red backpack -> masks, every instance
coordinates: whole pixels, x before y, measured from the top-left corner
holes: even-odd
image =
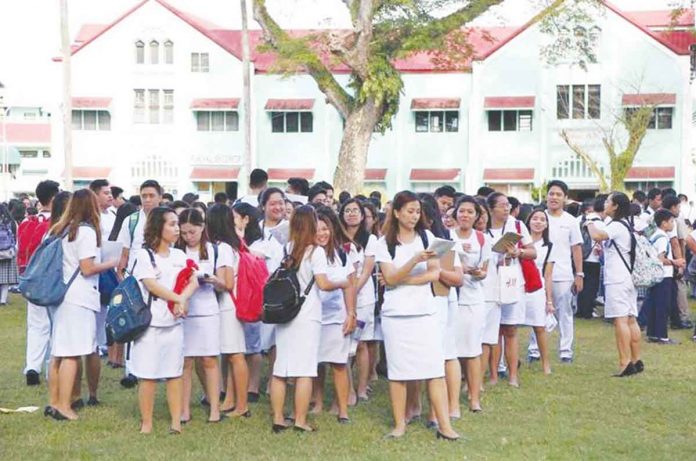
[[[256,322],[261,320],[263,308],[263,293],[264,287],[269,277],[269,273],[263,258],[258,257],[251,253],[245,243],[242,242],[239,253],[239,263],[237,272],[236,293],[230,291],[236,310],[236,315],[239,320],[245,322]]]
[[[18,251],[17,258],[17,263],[20,275],[24,272],[32,256],[42,241],[43,238],[50,228],[50,219],[40,214],[27,217],[19,226],[17,232]]]

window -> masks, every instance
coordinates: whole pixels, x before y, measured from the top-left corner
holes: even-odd
[[[110,114],[108,111],[86,110],[72,110],[72,130],[97,131],[95,130],[104,131],[110,131]],[[44,151],[44,156],[46,159],[46,154]],[[47,156],[50,157],[50,151]]]
[[[239,121],[238,112],[232,111],[197,111],[196,113],[197,131],[239,131]]]
[[[158,90],[154,90],[150,89],[148,92],[148,99],[149,121],[150,124],[159,124],[159,113],[160,101],[159,103],[160,91]]]
[[[420,133],[431,132],[435,133],[450,132],[458,132],[459,120],[459,111],[417,111],[415,114],[415,126],[416,132]]]
[[[270,112],[272,133],[281,133],[285,132],[290,133],[296,133],[301,132],[305,133],[309,132],[313,132],[313,112]]]
[[[44,159],[45,158],[51,158],[51,154],[50,150],[44,150],[42,155]]]
[[[209,53],[191,53],[191,72],[209,72]]]
[[[144,49],[145,45],[143,41],[137,41],[135,44],[135,56],[136,64],[144,64],[145,57],[145,53]]]
[[[532,126],[533,112],[530,110],[493,110],[488,112],[488,131],[532,131]]]
[[[648,125],[648,129],[654,129],[663,130],[672,129],[673,125],[673,121],[674,107],[658,107],[653,109],[652,115]],[[627,108],[625,111],[626,117],[631,117],[639,108]]]
[[[20,150],[19,153],[21,158],[37,158],[38,156],[38,151],[34,150]]]
[[[134,123],[145,123],[145,89],[134,89]]]
[[[168,40],[164,42],[164,63],[167,64],[173,64],[173,42],[170,40]]]
[[[569,119],[571,115],[573,119],[599,119],[601,116],[601,85],[559,85],[557,88],[557,119]]]
[[[690,65],[691,79],[693,80],[696,76],[696,45],[692,45],[689,47],[690,53]]]
[[[154,40],[150,42],[150,64],[154,64],[155,65],[159,63],[159,43]]]
[[[174,100],[174,90],[163,90],[163,124],[173,124]]]

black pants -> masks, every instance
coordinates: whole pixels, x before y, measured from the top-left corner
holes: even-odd
[[[577,317],[584,318],[591,318],[594,310],[596,297],[598,292],[600,279],[600,264],[597,262],[587,262],[583,262],[584,282],[583,290],[579,294],[577,300]]]
[[[674,281],[671,277],[666,279],[649,289],[648,294],[641,308],[641,314],[645,313],[645,319],[647,323],[647,336],[654,338],[668,338],[668,330],[667,325],[669,313],[672,307],[673,293],[675,289]]]
[[[668,315],[669,315],[670,322],[673,326],[677,326],[681,324],[681,318],[677,298],[677,290],[676,281],[674,278],[670,278],[672,289],[670,294],[671,296],[671,304],[669,307]]]

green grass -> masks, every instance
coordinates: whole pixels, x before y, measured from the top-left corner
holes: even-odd
[[[201,459],[475,459],[605,459],[677,460],[694,459],[696,388],[695,346],[690,340],[690,331],[675,331],[671,336],[682,342],[676,346],[659,346],[643,343],[643,354],[646,370],[642,375],[626,379],[609,378],[617,365],[612,328],[604,322],[595,321],[577,321],[577,355],[574,365],[563,366],[554,359],[554,375],[544,378],[538,366],[522,366],[521,389],[515,390],[503,383],[487,390],[483,398],[484,413],[477,415],[466,412],[454,427],[465,439],[455,444],[436,442],[434,435],[420,424],[409,426],[406,438],[396,441],[383,440],[391,424],[386,383],[382,379],[377,385],[374,399],[351,410],[352,426],[339,426],[329,414],[313,419],[320,432],[308,435],[289,432],[278,435],[271,434],[268,399],[252,405],[253,418],[242,421],[226,421],[218,426],[205,424],[206,415],[200,406],[195,405],[192,414],[193,420],[179,437],[167,436],[168,418],[163,385],[158,390],[154,433],[149,436],[138,435],[139,417],[135,390],[123,390],[118,383],[120,372],[104,368],[100,398],[104,404],[97,409],[83,409],[78,422],[56,422],[37,413],[0,415],[0,459],[146,459],[150,460]],[[15,295],[10,305],[0,309],[0,407],[14,407],[32,405],[43,407],[47,400],[45,381],[38,387],[26,387],[22,373],[25,350],[25,304]]]

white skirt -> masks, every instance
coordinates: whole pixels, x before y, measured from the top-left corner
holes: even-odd
[[[219,331],[220,341],[220,352],[223,354],[229,354],[246,353],[245,333],[244,331],[243,322],[237,319],[235,307],[231,297],[226,293],[222,293],[219,298],[220,310],[220,327]]]
[[[456,301],[448,301],[447,307],[440,312],[441,320],[443,343],[443,348],[445,360],[454,360],[458,359],[456,342],[458,333],[454,320],[458,303]]]
[[[184,334],[184,357],[203,357],[218,356],[221,350],[220,345],[220,315],[217,314],[209,316],[200,316],[188,317],[183,320]]]
[[[342,334],[343,324],[322,324],[321,329],[318,362],[320,363],[343,364],[347,364],[349,356],[351,343],[351,335],[345,336]]]
[[[374,341],[380,339],[376,337],[377,327],[376,319],[374,313],[375,305],[373,303],[365,306],[361,306],[356,309],[357,316],[357,320],[364,323],[363,331],[360,337],[360,341]]]
[[[442,332],[438,315],[404,316],[382,316],[382,330],[384,337],[384,344],[388,367],[388,380],[403,381],[429,379],[444,377],[444,357],[443,344],[441,336]]]
[[[525,296],[523,295],[520,300],[512,304],[501,304],[501,315],[500,324],[506,326],[515,326],[524,324],[526,307]]]
[[[454,319],[455,327],[457,332],[456,341],[457,358],[474,358],[482,355],[482,348],[484,329],[486,318],[486,308],[485,304],[476,304],[472,305],[458,305]]]
[[[273,375],[279,377],[317,377],[320,338],[323,325],[318,321],[297,317],[287,324],[279,324],[275,326],[276,357],[273,370]]]
[[[96,316],[94,311],[87,308],[64,302],[56,309],[53,324],[51,342],[52,346],[51,355],[55,357],[74,357],[88,355],[96,351]]]
[[[485,318],[482,339],[482,343],[486,345],[497,345],[499,341],[499,336],[501,320],[501,310],[500,305],[496,302],[485,301]]]
[[[638,317],[637,300],[637,292],[631,280],[626,281],[628,282],[613,284],[605,284],[605,318],[611,318],[626,317],[630,316],[634,317]]]
[[[184,359],[183,351],[184,345],[184,328],[181,323],[170,327],[149,327],[142,336],[135,341],[132,345],[130,353],[129,371],[138,378],[153,380],[177,378],[182,376]]]
[[[544,327],[546,324],[546,298],[544,288],[531,293],[527,293],[525,305],[526,305],[525,325],[532,327]]]

